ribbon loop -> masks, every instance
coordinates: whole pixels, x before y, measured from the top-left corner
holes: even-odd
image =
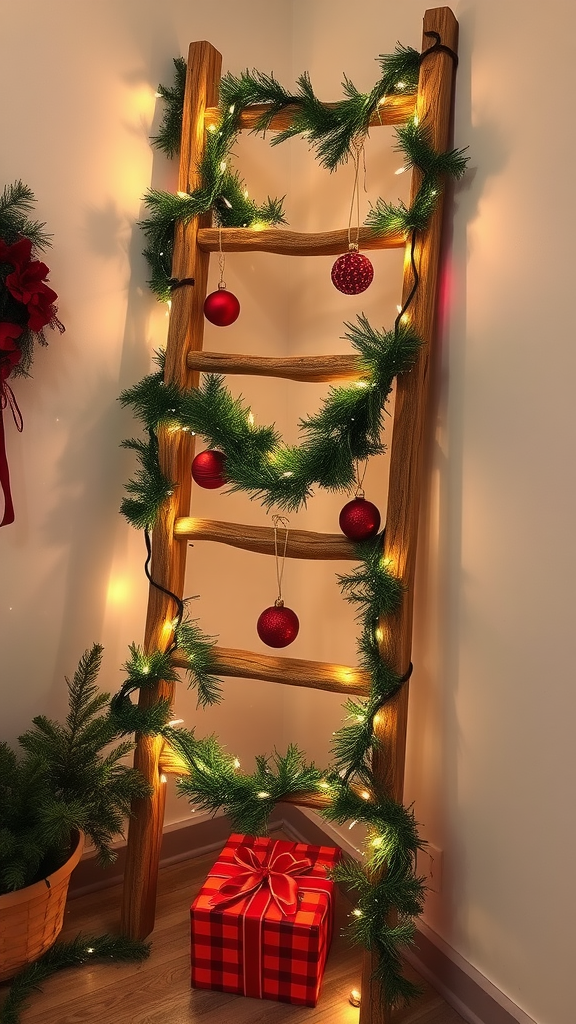
[[[277,842],[261,855],[251,847],[241,846],[235,851],[234,860],[242,870],[226,881],[212,898],[211,905],[221,907],[227,906],[256,893],[264,887],[268,888],[270,896],[284,916],[292,915],[297,911],[298,893],[298,884],[294,876],[304,873],[312,867],[310,859],[286,851],[277,853]]]
[[[4,498],[4,513],[0,527],[14,523],[15,516],[10,486],[9,470],[6,451],[3,415],[3,410],[9,407],[17,429],[20,433],[23,428],[23,418],[12,390],[6,379],[0,378],[0,485]]]

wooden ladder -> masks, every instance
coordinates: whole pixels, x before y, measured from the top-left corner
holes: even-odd
[[[389,492],[383,555],[406,588],[399,611],[381,620],[381,655],[401,677],[410,665],[414,577],[422,470],[423,432],[431,362],[434,356],[436,303],[443,214],[441,200],[425,233],[420,231],[415,253],[421,283],[409,311],[414,328],[424,342],[413,370],[398,377],[390,457]],[[197,388],[200,371],[230,374],[252,374],[307,381],[328,381],[359,378],[356,356],[271,358],[203,352],[204,309],[210,254],[218,249],[219,239],[208,214],[176,227],[173,268],[174,278],[194,278],[196,287],[177,289],[173,295],[166,350],[165,380],[184,388]],[[274,554],[273,530],[189,517],[194,439],[188,432],[159,429],[159,462],[166,477],[178,483],[171,498],[164,504],[153,533],[152,577],[165,588],[182,597],[187,544],[190,539],[215,541],[252,551]],[[159,737],[138,736],[134,763],[153,787],[152,798],[136,801],[129,829],[122,913],[123,933],[142,939],[153,930],[165,796],[162,773],[183,773],[178,759]],[[357,668],[216,647],[216,674],[318,688],[348,695],[368,695],[369,674]],[[206,128],[216,120],[222,56],[206,41],[190,45],[185,95],[178,189],[189,193],[199,186],[198,166],[204,151]],[[415,113],[430,126],[432,145],[437,152],[448,149],[455,64],[447,52],[438,52],[422,63],[417,96],[392,96],[381,106],[372,126],[402,124]],[[231,228],[222,230],[222,249],[227,252],[261,251],[302,256],[339,254],[347,250],[348,230],[310,234],[281,229],[257,230]],[[395,801],[402,801],[403,792],[408,696],[408,684],[376,716],[375,727],[381,743],[373,756],[373,771],[378,782]],[[288,557],[317,559],[354,559],[353,545],[344,536],[294,530],[289,533]],[[167,649],[166,623],[173,615],[172,599],[150,587],[144,643],[146,652]],[[378,985],[371,980],[373,961],[367,952],[363,974],[360,1024],[386,1024],[395,1016],[382,1002]],[[449,7],[425,11],[423,49],[431,45],[430,33],[438,33],[443,45],[457,51],[458,25]],[[362,227],[360,249],[405,247],[405,235],[377,235]],[[174,701],[174,685],[165,682],[140,692],[140,705],[146,707],[164,697]],[[322,808],[328,799],[319,794],[300,794],[290,800],[306,807]],[[283,130],[294,115],[288,107],[273,119],[270,130]],[[406,253],[403,288],[403,302],[413,286],[408,249]],[[240,127],[251,128],[263,108],[251,108],[243,113]],[[417,169],[412,176],[412,199],[420,181]]]

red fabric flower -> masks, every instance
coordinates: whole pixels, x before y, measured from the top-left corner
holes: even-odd
[[[9,246],[0,240],[0,262],[11,263],[14,268],[13,272],[7,275],[5,282],[7,289],[14,298],[27,307],[29,319],[28,327],[36,333],[49,323],[55,314],[54,303],[58,295],[44,282],[50,270],[43,262],[31,259],[32,246],[30,239],[24,238]]]
[[[22,327],[11,323],[0,322],[0,382],[6,380],[10,374],[12,370],[19,362],[21,357],[21,351],[15,343],[15,339],[19,337],[22,333]]]
[[[0,263],[10,263],[16,268],[21,269],[31,261],[32,244],[30,239],[25,237],[10,246],[0,238]]]

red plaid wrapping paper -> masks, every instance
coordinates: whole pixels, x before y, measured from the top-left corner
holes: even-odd
[[[191,907],[192,986],[310,1006],[316,1006],[333,929],[333,883],[326,878],[326,871],[338,862],[342,851],[331,847],[320,847],[233,834],[230,838]],[[248,847],[261,855],[273,851],[273,856],[287,852],[298,858],[307,858],[313,865],[295,878],[298,884],[298,908],[295,914],[284,916],[274,901],[266,884],[255,893],[227,902],[221,907],[211,903],[222,887],[240,872],[234,856],[241,847]]]

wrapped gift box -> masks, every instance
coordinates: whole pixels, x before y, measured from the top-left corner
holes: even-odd
[[[325,875],[339,860],[342,851],[331,847],[317,847],[290,842],[235,834],[231,836],[191,907],[192,986],[315,1007],[318,998],[326,959],[332,938],[334,911],[334,884]]]

